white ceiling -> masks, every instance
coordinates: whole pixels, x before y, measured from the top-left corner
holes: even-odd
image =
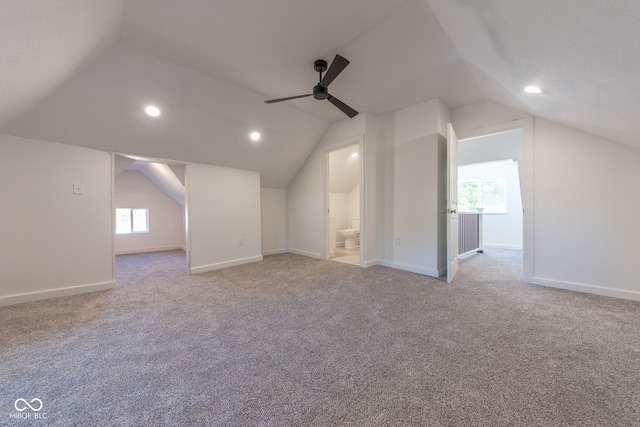
[[[0,127],[39,103],[53,92],[84,64],[101,54],[105,47],[118,43],[122,11],[122,2],[114,1],[58,0],[54,1],[26,0],[15,1],[9,0],[0,0],[0,74],[2,102],[0,102]]]
[[[130,154],[240,168],[261,172],[261,186],[286,188],[330,124],[347,117],[328,102],[307,98],[267,106],[263,100],[308,93],[318,80],[312,61],[321,57],[329,61],[338,53],[352,62],[329,87],[332,94],[359,111],[379,115],[438,97],[451,109],[487,99],[628,145],[640,147],[640,87],[635,79],[640,70],[640,2],[633,0],[326,0],[317,3],[294,0],[182,0],[0,0],[0,79],[3,83],[0,107],[0,132]],[[164,112],[158,119],[150,119],[141,112],[146,103],[156,103]],[[545,93],[536,97],[523,95],[522,86],[531,83],[541,84]],[[246,137],[255,128],[264,134],[257,145]]]
[[[490,0],[481,2],[474,0],[426,0],[473,75],[479,87],[487,99],[618,142],[640,148],[640,127],[637,119],[640,115],[640,85],[637,80],[640,70],[640,3],[636,0]],[[521,91],[523,84],[537,84],[544,88],[543,96],[527,96]]]
[[[358,145],[353,145],[338,150],[332,151],[329,156],[329,192],[347,194],[360,182],[360,157],[355,158],[351,157],[353,153],[359,153]]]

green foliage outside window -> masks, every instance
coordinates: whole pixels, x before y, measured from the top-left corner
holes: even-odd
[[[458,202],[459,212],[474,212],[479,208],[484,208],[484,211],[490,213],[507,213],[507,183],[505,179],[491,179],[487,180],[459,181],[458,185]]]

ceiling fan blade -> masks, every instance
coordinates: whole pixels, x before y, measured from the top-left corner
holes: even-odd
[[[337,54],[334,59],[329,68],[325,74],[320,84],[326,87],[343,71],[350,62],[345,58]]]
[[[335,97],[331,95],[330,94],[327,98],[332,104],[338,108],[348,116],[352,118],[359,114],[358,112],[341,101]]]
[[[269,100],[263,101],[268,104],[285,101],[301,98],[311,96],[314,94],[304,94],[306,95],[301,95],[288,97],[276,99]]]

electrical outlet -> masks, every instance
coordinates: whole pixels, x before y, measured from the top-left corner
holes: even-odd
[[[395,244],[396,246],[400,246],[400,238],[396,238],[395,240]]]
[[[79,183],[74,183],[73,186],[73,194],[76,195],[82,195],[84,191],[83,188],[83,184]]]
[[[244,245],[244,241],[243,237],[239,237],[238,240],[238,246],[242,246]]]

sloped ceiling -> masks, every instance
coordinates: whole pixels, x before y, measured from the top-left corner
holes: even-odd
[[[170,164],[147,161],[136,160],[117,154],[114,158],[114,175],[117,179],[118,175],[126,170],[140,172],[150,181],[171,198],[179,205],[185,206],[185,186],[184,181],[185,168],[183,164]]]
[[[0,132],[9,134],[162,159],[198,162],[258,171],[264,187],[286,188],[331,123],[347,118],[330,103],[308,98],[266,106],[266,99],[309,93],[319,77],[312,67],[315,58],[330,60],[339,53],[352,62],[330,86],[331,93],[361,112],[380,115],[438,97],[451,109],[486,99],[625,144],[639,147],[640,86],[634,80],[640,70],[640,2],[633,0],[482,0],[324,0],[320,3],[295,0],[246,1],[228,0],[50,0],[0,0],[0,77],[3,91],[0,106]],[[523,94],[523,85],[532,83],[541,85],[545,93],[535,97]],[[150,102],[159,106],[163,115],[152,120],[141,111]],[[252,129],[262,131],[263,139],[255,144],[247,138]]]
[[[633,0],[486,0],[426,0],[473,76],[479,88],[487,99],[615,141],[640,148],[640,85],[638,81],[640,66],[640,2]],[[528,96],[521,90],[524,84],[540,85],[545,91],[542,96]]]
[[[82,66],[102,53],[106,47],[116,45],[119,39],[122,10],[122,2],[114,1],[56,0],[47,1],[31,0],[0,0],[0,78],[1,84],[0,121],[1,126],[32,108],[52,93]]]
[[[359,153],[359,147],[355,145],[331,152],[329,163],[329,191],[332,193],[341,193],[345,194],[350,192],[360,181],[360,162],[358,158],[351,157],[353,153]]]

